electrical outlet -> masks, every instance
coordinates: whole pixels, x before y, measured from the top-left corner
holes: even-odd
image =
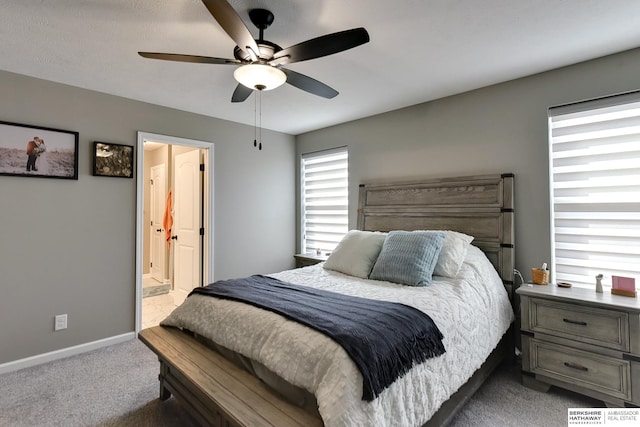
[[[67,314],[62,314],[60,315],[56,315],[55,318],[54,330],[56,331],[64,329],[68,328],[67,327]]]

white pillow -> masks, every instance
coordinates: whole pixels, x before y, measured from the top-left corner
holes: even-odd
[[[324,268],[336,271],[353,276],[367,279],[370,272],[380,252],[385,240],[386,233],[356,230],[350,230],[343,238],[324,264]]]
[[[469,245],[473,239],[473,237],[462,233],[447,230],[441,251],[433,273],[435,275],[452,278],[456,277],[457,274],[466,256],[467,250]]]

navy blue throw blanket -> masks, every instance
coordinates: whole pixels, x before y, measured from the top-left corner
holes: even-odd
[[[419,310],[403,304],[362,298],[286,283],[274,278],[256,275],[247,278],[219,281],[204,287],[194,289],[191,294],[200,294],[238,301],[271,311],[324,333],[342,346],[363,375],[363,400],[372,401],[387,387],[410,369],[413,365],[442,354],[446,351],[442,342],[443,335],[430,317]]]

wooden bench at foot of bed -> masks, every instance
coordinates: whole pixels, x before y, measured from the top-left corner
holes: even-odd
[[[160,363],[160,398],[166,401],[173,393],[201,425],[225,426],[263,426],[294,427],[323,426],[322,420],[309,413],[276,397],[261,381],[209,349],[189,335],[176,328],[157,326],[139,332],[139,339],[158,355]]]

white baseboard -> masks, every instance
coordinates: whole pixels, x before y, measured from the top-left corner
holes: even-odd
[[[101,348],[131,340],[136,338],[136,332],[128,333],[99,340],[66,348],[5,363],[0,365],[0,375],[3,374],[65,358]]]

